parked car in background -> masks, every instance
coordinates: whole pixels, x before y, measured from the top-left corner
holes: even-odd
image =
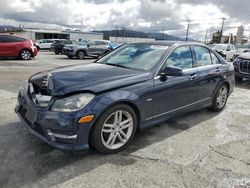
[[[12,57],[19,58],[25,60],[29,60],[37,55],[37,49],[34,45],[32,40],[27,39],[11,35],[1,35],[0,33],[0,57],[3,58],[8,57]]]
[[[250,79],[250,52],[245,52],[247,53],[243,53],[238,56],[235,60],[233,64],[235,68],[235,73],[236,81],[242,81],[244,77],[245,78]]]
[[[228,97],[234,89],[234,65],[227,62],[215,52],[208,47],[199,43],[173,42],[147,42],[126,44],[109,53],[94,63],[86,65],[77,65],[58,68],[54,70],[37,73],[30,78],[25,88],[21,89],[18,95],[18,102],[15,110],[19,117],[24,121],[27,128],[37,137],[54,147],[66,150],[75,150],[86,149],[90,146],[103,153],[114,153],[125,149],[131,142],[137,130],[151,126],[192,111],[208,107],[214,111],[221,111],[225,107]]]
[[[63,48],[63,54],[67,55],[70,58],[76,57],[79,59],[83,59],[87,56],[90,56],[98,58],[98,57],[102,56],[107,53],[114,49],[115,48],[111,45],[114,44],[110,41],[106,40],[93,40],[95,41],[91,41],[86,44],[82,44],[82,40],[81,42],[74,45],[68,45]]]
[[[66,39],[39,39],[41,40],[37,40],[36,45],[38,49],[38,50],[43,49],[50,49],[51,45],[52,44],[56,41],[64,40]]]
[[[68,45],[76,43],[76,41],[74,40],[62,40],[58,41],[55,41],[51,46],[50,51],[54,51],[55,54],[59,54],[62,53],[63,47],[66,45]]]
[[[236,48],[236,53],[235,58],[244,53],[249,52],[250,52],[250,44],[244,44],[242,45],[237,45]]]
[[[228,61],[233,61],[235,59],[236,55],[236,49],[234,45],[230,44],[213,44],[212,47],[212,49],[216,50],[220,55]]]

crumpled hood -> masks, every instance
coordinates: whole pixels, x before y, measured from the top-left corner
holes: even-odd
[[[93,64],[83,65],[68,66],[55,69],[51,71],[43,72],[36,74],[31,77],[29,81],[39,87],[43,89],[46,87],[50,94],[50,95],[55,96],[65,95],[71,93],[88,91],[96,93],[101,92],[112,89],[118,88],[137,83],[142,82],[151,78],[151,73],[135,70],[117,67],[102,64],[94,63]]]

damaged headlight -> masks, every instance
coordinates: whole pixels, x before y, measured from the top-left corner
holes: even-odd
[[[78,94],[68,97],[61,99],[56,100],[53,105],[51,109],[51,111],[62,112],[70,112],[77,111],[85,107],[94,97],[94,95],[89,93],[84,93],[86,94]]]

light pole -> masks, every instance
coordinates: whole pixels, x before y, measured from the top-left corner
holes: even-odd
[[[186,33],[186,41],[188,41],[189,30],[190,24],[190,20],[188,18],[187,22],[188,21]]]

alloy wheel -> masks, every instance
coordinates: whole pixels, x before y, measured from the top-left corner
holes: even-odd
[[[126,144],[130,138],[132,134],[134,128],[134,124],[132,116],[130,113],[124,110],[118,110],[111,114],[105,121],[102,127],[101,134],[101,139],[104,146],[109,149],[116,149],[120,148]]]
[[[218,94],[216,100],[216,104],[219,109],[222,109],[225,105],[227,100],[228,94],[228,90],[226,86],[225,85],[223,86],[219,89]]]
[[[23,50],[21,53],[21,57],[23,60],[27,60],[31,59],[31,53],[27,50]]]
[[[86,54],[82,51],[79,51],[77,55],[78,59],[84,59],[85,55]]]

